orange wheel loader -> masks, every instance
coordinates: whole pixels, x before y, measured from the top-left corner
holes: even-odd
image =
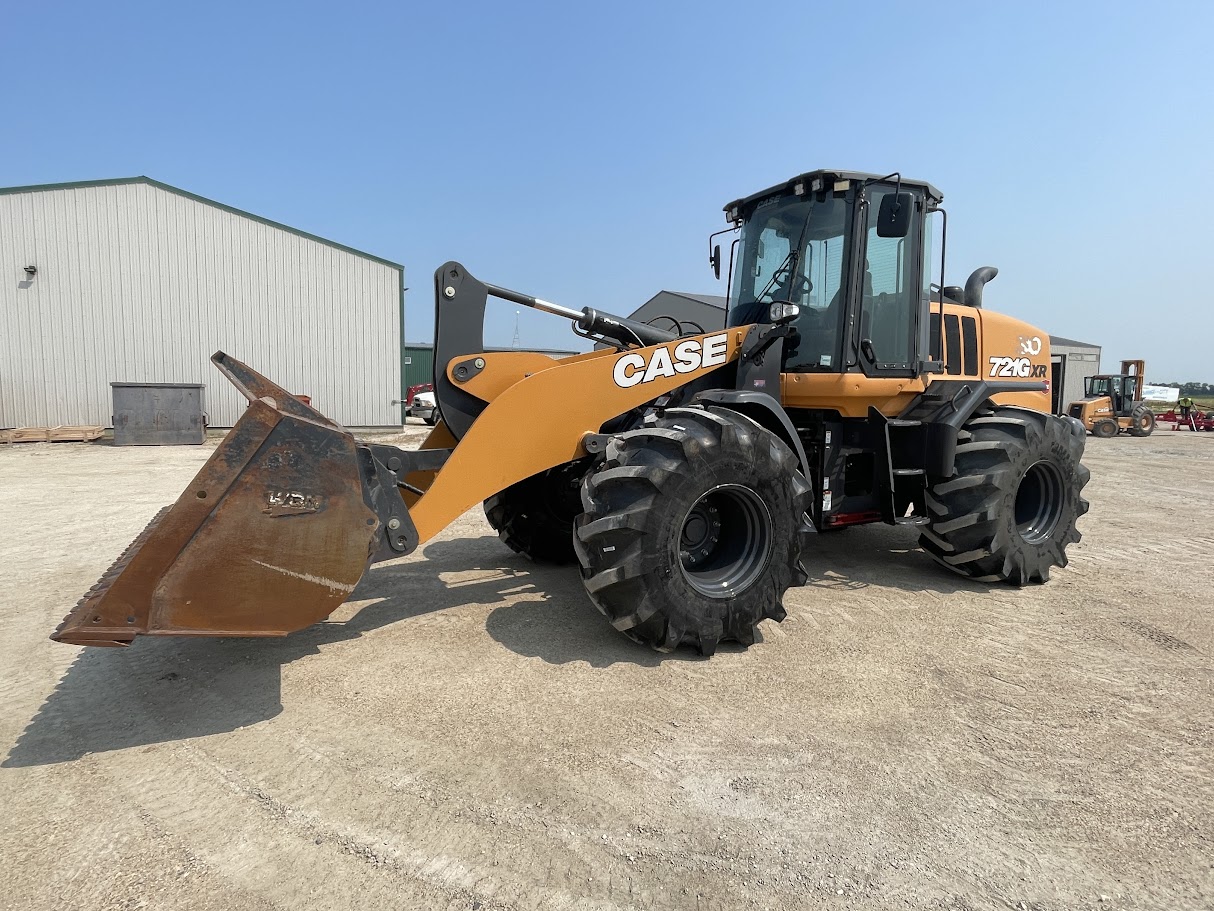
[[[928,183],[889,176],[817,170],[730,203],[725,209],[731,241],[729,302],[722,326],[693,332],[560,305],[483,283],[454,261],[436,270],[435,397],[440,420],[418,451],[365,442],[237,360],[216,353],[214,363],[249,400],[247,411],[174,505],[162,512],[66,618],[52,638],[80,645],[127,645],[140,635],[280,636],[323,620],[352,593],[371,563],[410,554],[478,503],[507,545],[537,560],[578,564],[589,598],[620,632],[660,651],[688,645],[709,656],[720,641],[752,642],[759,622],[784,618],[783,596],[818,567],[815,534],[871,521],[916,527],[922,549],[948,570],[980,581],[1018,585],[1044,582],[1079,536],[1075,523],[1086,511],[1083,424],[1050,414],[1048,334],[982,307],[982,288],[997,270],[978,269],[964,287],[931,288],[931,215],[944,219],[941,193]],[[571,319],[576,333],[606,347],[558,360],[527,352],[486,352],[481,332],[490,296]],[[723,258],[710,239],[710,264],[719,278]]]

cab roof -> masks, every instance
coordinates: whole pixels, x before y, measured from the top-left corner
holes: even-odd
[[[786,181],[745,197],[730,202],[723,209],[727,213],[736,208],[740,211],[761,200],[777,195],[793,195],[798,183],[808,186],[816,179],[821,179],[824,185],[842,181],[857,182],[882,180],[886,175],[831,169],[818,169],[801,174]],[[930,183],[903,177],[900,183],[925,190],[928,197],[936,203],[943,201],[943,194]]]

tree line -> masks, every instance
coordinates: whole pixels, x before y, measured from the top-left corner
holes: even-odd
[[[1207,397],[1214,396],[1214,384],[1209,383],[1193,382],[1180,383],[1174,382],[1167,382],[1158,384],[1161,385],[1179,389],[1182,396],[1198,396]]]

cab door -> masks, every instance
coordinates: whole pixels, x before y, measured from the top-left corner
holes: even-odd
[[[1123,377],[1110,377],[1109,384],[1109,393],[1115,415],[1126,415],[1128,412],[1123,394]]]
[[[878,230],[878,218],[883,200],[897,189],[894,185],[881,183],[865,187],[865,203],[856,207],[858,245],[852,264],[853,312],[851,339],[852,363],[869,376],[915,376],[919,359],[920,321],[927,310],[928,285],[923,281],[925,246],[923,231],[923,194],[903,187],[898,191],[910,199],[914,209],[905,237],[882,237]]]

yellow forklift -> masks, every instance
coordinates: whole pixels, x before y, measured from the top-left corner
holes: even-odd
[[[1111,438],[1124,431],[1135,437],[1147,437],[1154,431],[1156,420],[1154,412],[1142,399],[1145,364],[1143,360],[1122,360],[1120,375],[1102,374],[1085,378],[1085,397],[1083,401],[1071,403],[1068,407],[1068,414],[1082,422],[1087,430],[1096,437]]]

